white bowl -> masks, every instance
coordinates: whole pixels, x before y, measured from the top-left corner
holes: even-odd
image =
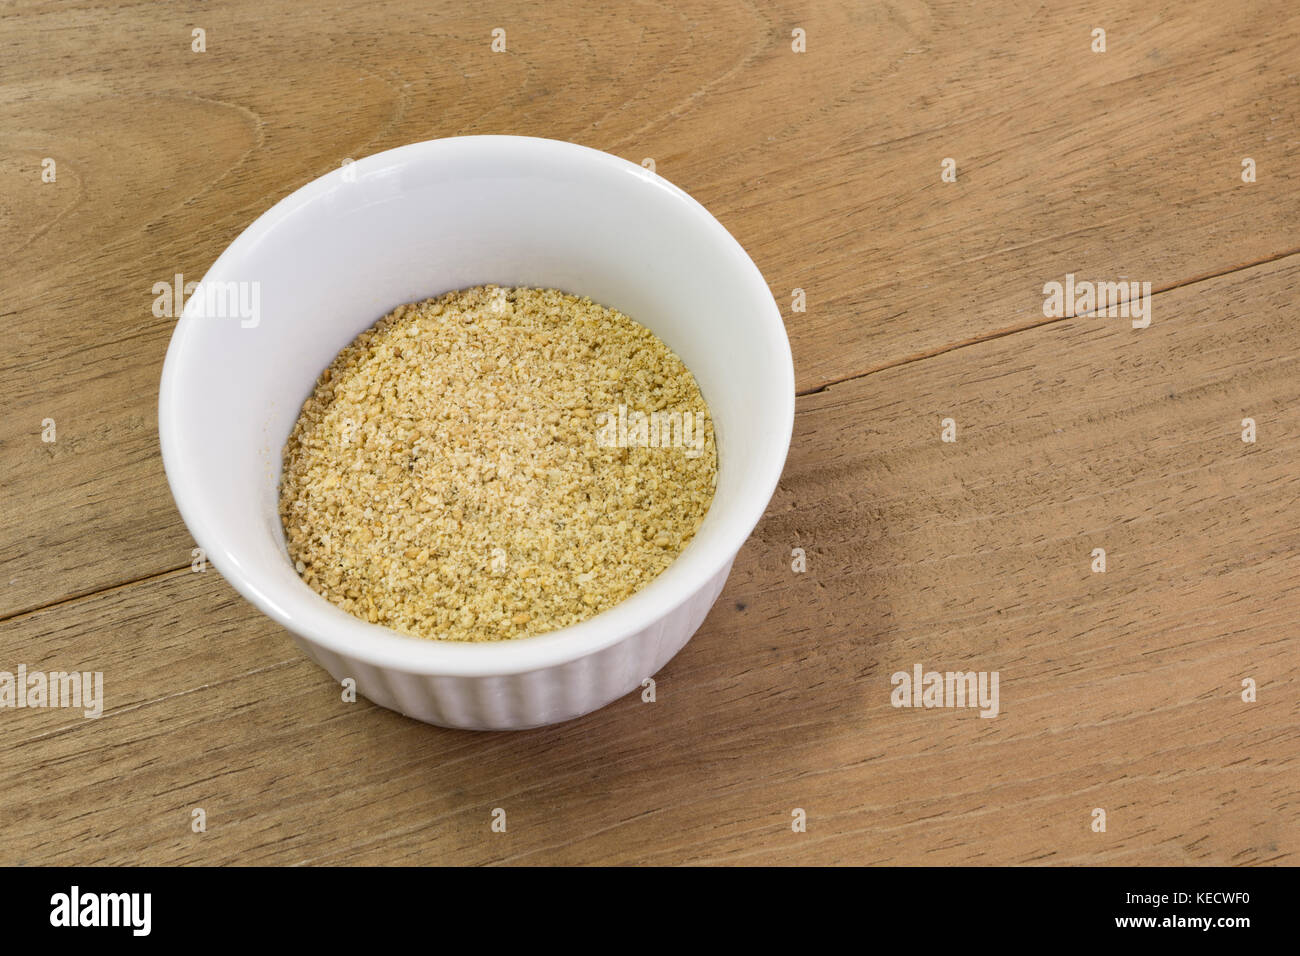
[[[514,136],[473,136],[421,142],[373,155],[324,176],[294,192],[250,225],[215,262],[178,322],[164,362],[159,401],[160,443],[166,471],[180,514],[212,564],[249,601],[290,631],[299,646],[338,680],[353,678],[360,693],[381,705],[431,724],[476,729],[517,729],[558,722],[588,713],[642,686],[688,641],[721,591],[735,556],[762,515],[781,475],[793,427],[794,383],[790,349],[778,308],[757,267],[723,226],[684,192],[638,165],[592,149],[558,141]],[[719,470],[715,499],[694,540],[663,574],[620,605],[574,626],[516,641],[467,643],[417,639],[365,622],[332,605],[302,581],[289,561],[277,508],[281,450],[318,375],[353,338],[397,305],[455,289],[490,284],[560,288],[622,311],[653,330],[685,361],[700,385],[714,424]],[[240,291],[244,308],[207,292]]]

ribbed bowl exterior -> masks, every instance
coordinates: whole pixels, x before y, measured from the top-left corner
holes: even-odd
[[[669,661],[699,627],[720,592],[732,562],[769,503],[788,453],[794,418],[794,367],[782,315],[767,281],[734,237],[699,203],[656,174],[621,158],[569,143],[518,136],[469,136],[414,143],[360,159],[294,191],[242,232],[207,271],[202,284],[211,290],[252,282],[263,314],[253,325],[205,316],[202,297],[191,296],[172,336],[159,388],[159,446],[178,511],[208,560],[244,598],[291,632],[304,651],[340,681],[352,678],[361,696],[421,721],[457,728],[504,730],[542,726],[584,715],[636,690]],[[289,561],[278,511],[281,450],[323,368],[377,316],[435,292],[466,288],[490,280],[500,285],[569,288],[633,315],[678,354],[707,399],[720,464],[713,503],[691,543],[671,566],[636,597],[583,625],[506,646],[457,647],[402,637],[332,606],[304,583]]]
[[[294,634],[295,644],[340,682],[352,677],[359,694],[377,704],[423,722],[453,728],[480,730],[517,730],[557,723],[588,714],[639,688],[647,678],[654,676],[686,643],[703,622],[724,585],[731,567],[731,562],[699,588],[688,600],[643,628],[600,650],[563,664],[521,673],[477,677],[415,673],[369,664],[355,656],[336,653],[317,644],[308,635]]]

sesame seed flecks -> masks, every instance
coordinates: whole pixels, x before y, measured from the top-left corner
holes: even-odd
[[[306,584],[354,616],[418,637],[465,641],[522,638],[577,623],[623,601],[664,571],[693,538],[711,503],[718,474],[712,427],[700,389],[682,361],[650,331],[619,312],[560,291],[483,286],[399,307],[349,344],[319,378],[284,449],[280,510],[291,560]]]

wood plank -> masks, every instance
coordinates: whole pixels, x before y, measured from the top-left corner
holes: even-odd
[[[1300,256],[1178,289],[1158,298],[1152,326],[1136,331],[1124,320],[1085,315],[859,378],[800,400],[791,460],[779,491],[704,628],[659,676],[655,704],[631,696],[574,723],[520,734],[482,735],[426,727],[364,703],[344,704],[329,677],[297,656],[283,633],[238,600],[216,574],[175,573],[25,615],[0,629],[0,660],[40,669],[96,667],[104,672],[109,708],[97,722],[54,710],[0,712],[1,863],[254,862],[291,863],[1296,863],[1300,789],[1294,729],[1300,716],[1300,659],[1294,637],[1300,594],[1295,568],[1300,347],[1296,343]],[[919,663],[928,669],[999,671],[1000,715],[984,720],[973,710],[892,708],[891,675]],[[191,808],[207,810],[207,833],[189,832]],[[808,833],[790,831],[792,808],[808,810]],[[791,572],[791,548],[807,549],[808,572]],[[941,418],[957,419],[957,442],[940,441]],[[1257,420],[1258,442],[1241,442],[1241,418]],[[507,809],[507,833],[489,831],[494,807]],[[1107,571],[1091,571],[1093,547],[1107,549]],[[1093,809],[1107,810],[1107,832],[1091,832]],[[1241,701],[1245,677],[1258,682],[1258,702]]]
[[[471,23],[452,4],[377,3],[323,10],[238,3],[220,8],[20,4],[0,24],[0,249],[6,295],[0,309],[8,344],[0,363],[0,618],[186,564],[192,545],[171,505],[157,454],[154,396],[172,320],[150,314],[152,284],[179,273],[195,278],[261,210],[343,160],[415,140],[464,133],[506,132],[559,137],[656,163],[659,171],[711,207],[753,254],[788,316],[800,389],[806,390],[1041,320],[1042,283],[1072,273],[1103,280],[1126,276],[1163,288],[1300,249],[1300,189],[1296,189],[1297,102],[1291,68],[1300,45],[1300,9],[1283,2],[1260,4],[1251,16],[1218,2],[1161,3],[1137,13],[1109,0],[1083,14],[1066,2],[1044,3],[1029,17],[1020,6],[896,1],[875,6],[692,4],[671,12],[656,4],[492,5]],[[491,25],[507,28],[508,53],[490,53]],[[1089,51],[1093,25],[1108,29],[1107,53]],[[958,182],[940,183],[939,161],[957,159]],[[792,27],[808,30],[808,53],[790,51]],[[56,158],[58,181],[40,183],[41,159]],[[1240,160],[1258,161],[1258,183],[1240,181]],[[789,313],[793,288],[806,289],[808,312]],[[207,52],[190,51],[193,27],[207,29]],[[39,441],[44,419],[57,421],[58,444]]]

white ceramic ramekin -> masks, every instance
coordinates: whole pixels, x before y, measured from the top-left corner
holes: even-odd
[[[573,144],[527,137],[475,136],[422,142],[373,155],[316,180],[288,196],[246,229],[216,261],[186,306],[166,355],[158,404],[162,458],[178,509],[207,558],[245,598],[290,631],[299,646],[338,680],[353,678],[364,697],[422,721],[460,728],[515,729],[553,723],[588,713],[640,687],[688,641],[720,592],[735,556],[763,513],[781,474],[793,427],[794,383],[790,349],[779,311],[761,274],[734,238],[697,202],[662,178],[620,158]],[[394,306],[450,290],[488,283],[560,288],[621,310],[657,333],[692,369],[710,409],[720,459],[716,497],[694,540],[667,571],[627,601],[583,623],[540,636],[510,642],[458,643],[415,639],[363,621],[336,608],[301,581],[288,559],[276,506],[281,449],[315,380],[340,349]]]

